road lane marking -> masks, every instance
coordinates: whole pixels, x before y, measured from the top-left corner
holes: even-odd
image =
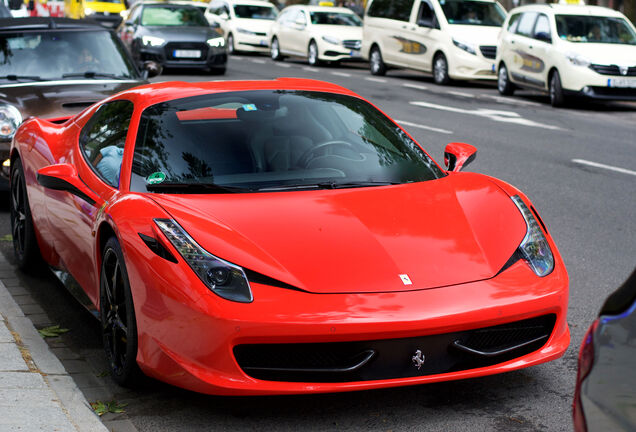
[[[445,92],[452,95],[460,96],[461,97],[474,98],[475,96],[476,95],[468,93],[456,91],[449,91]]]
[[[447,134],[451,134],[454,132],[443,129],[428,126],[401,120],[394,120],[398,123],[402,125],[417,128],[428,130],[440,133]]]
[[[536,106],[542,106],[542,104],[534,102],[527,101],[516,98],[503,97],[499,96],[482,94],[479,98],[486,98],[494,100],[501,103],[515,104],[519,105]]]
[[[342,72],[331,72],[332,75],[340,76],[345,77],[351,77],[351,74]]]
[[[265,60],[259,59],[250,59],[251,62],[260,64],[264,64],[266,63]]]
[[[375,82],[382,83],[386,83],[387,81],[386,79],[371,77],[365,77],[365,80]]]
[[[303,67],[303,70],[310,72],[316,72],[314,73],[320,72],[320,69],[309,67]]]
[[[276,66],[284,68],[288,68],[293,67],[289,64],[282,63],[278,62],[280,63],[275,63]]]
[[[632,175],[636,176],[636,171],[629,170],[624,168],[617,167],[600,163],[585,160],[581,159],[572,159],[572,162],[578,164],[586,165],[594,167],[613,171],[625,174]]]
[[[432,104],[427,102],[415,101],[411,101],[411,105],[440,110],[477,116],[487,118],[494,121],[506,123],[510,123],[552,130],[563,130],[560,127],[552,125],[536,122],[532,120],[521,117],[518,113],[511,111],[493,110],[480,108],[473,110],[465,109],[442,105]]]
[[[408,83],[404,83],[403,86],[404,87],[416,89],[421,90],[428,90],[428,87],[423,85],[414,84]]]

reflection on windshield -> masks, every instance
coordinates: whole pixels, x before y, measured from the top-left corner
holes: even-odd
[[[358,17],[358,16],[352,13],[332,12],[310,12],[310,15],[312,24],[325,25],[362,26],[362,21]]]
[[[557,32],[560,38],[572,42],[606,43],[636,45],[636,34],[623,18],[595,16],[561,15],[556,15]]]
[[[505,19],[506,15],[500,6],[496,3],[476,1],[450,0],[440,0],[443,11],[449,24],[475,25],[482,26],[501,26]]]
[[[131,190],[140,192],[193,193],[215,193],[213,189],[187,187],[193,185],[216,185],[254,191],[263,190],[295,190],[306,188],[360,187],[423,181],[441,177],[444,173],[402,130],[369,104],[357,98],[327,93],[296,91],[248,91],[199,96],[163,103],[147,108],[142,114],[133,161]]]
[[[144,8],[141,20],[141,25],[146,26],[177,26],[200,27],[207,27],[209,24],[199,9],[193,8],[186,8],[175,6],[154,6]]]
[[[234,5],[234,11],[237,18],[254,19],[271,20],[275,20],[277,16],[276,10],[272,7],[268,7],[249,5]]]
[[[127,56],[122,45],[114,40],[115,36],[106,31],[80,32],[47,32],[40,33],[34,32],[8,33],[0,34],[0,77],[11,75],[21,76],[28,72],[29,76],[45,80],[60,79],[66,74],[94,71],[120,78],[139,78],[138,74]]]

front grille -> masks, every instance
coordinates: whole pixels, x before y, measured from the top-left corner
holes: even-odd
[[[176,61],[194,61],[206,59],[208,50],[208,45],[204,43],[190,42],[173,42],[166,44],[165,51],[166,59]],[[189,58],[175,57],[174,54],[175,50],[199,50],[201,54],[199,57],[193,58]]]
[[[626,100],[636,100],[636,88],[628,88],[606,87],[594,86],[589,88],[591,88],[592,92],[591,96],[601,99]]]
[[[344,40],[342,43],[345,48],[353,50],[360,50],[361,46],[361,41],[359,40]]]
[[[453,333],[398,339],[328,343],[276,344],[251,344],[239,345],[234,348],[234,355],[239,365],[246,374],[256,379],[292,382],[343,382],[376,380],[422,376],[472,369],[497,364],[525,355],[542,347],[547,341],[554,327],[557,315],[552,314],[501,325]],[[412,359],[419,349],[423,353],[424,362],[419,370]]]
[[[480,46],[480,50],[482,54],[485,58],[491,59],[495,59],[496,58],[497,48],[496,46]]]
[[[267,36],[267,33],[265,32],[255,32],[253,33],[257,36]]]
[[[596,72],[603,75],[624,76],[636,76],[636,66],[629,67],[626,75],[621,74],[619,66],[615,65],[609,65],[591,64],[589,67]]]

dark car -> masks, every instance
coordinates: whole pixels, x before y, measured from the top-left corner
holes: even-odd
[[[223,74],[226,68],[227,54],[224,38],[214,29],[210,27],[202,12],[196,7],[187,5],[152,2],[139,2],[132,7],[126,18],[118,28],[117,32],[120,38],[129,49],[134,59],[139,63],[148,60],[156,61],[165,67],[190,68],[203,69],[214,73]]]
[[[586,333],[580,350],[576,389],[574,399],[574,428],[576,432],[595,431],[636,431],[636,269],[626,282],[616,291],[607,298],[597,318]]]
[[[62,121],[98,101],[120,91],[145,83],[148,72],[140,73],[124,47],[115,34],[94,21],[59,18],[0,18],[0,160],[2,167],[0,178],[0,189],[8,189],[9,151],[11,140],[17,128],[24,119],[34,116],[55,121]]]

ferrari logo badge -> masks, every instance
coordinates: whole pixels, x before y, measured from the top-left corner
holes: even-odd
[[[412,358],[413,365],[416,366],[418,370],[420,370],[425,361],[425,357],[422,353],[421,350],[417,350],[415,354]]]
[[[412,285],[412,282],[407,274],[400,274],[399,276],[404,285],[409,286],[407,285]]]

